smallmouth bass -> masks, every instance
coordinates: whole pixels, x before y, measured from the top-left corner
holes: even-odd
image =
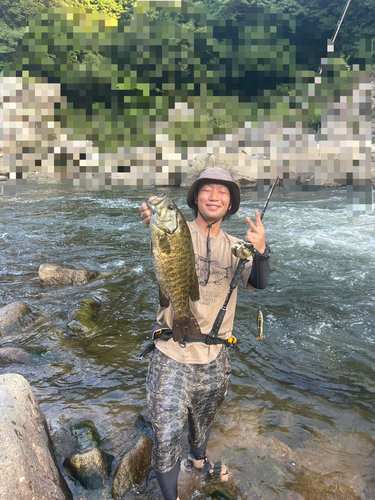
[[[195,338],[199,338],[201,334],[199,326],[189,307],[189,298],[193,301],[199,300],[199,285],[195,267],[195,261],[192,242],[189,228],[182,214],[174,202],[163,194],[147,203],[152,213],[150,223],[151,249],[154,267],[159,287],[160,306],[167,308],[171,302],[174,312],[174,317],[172,329],[174,342],[182,341],[186,335]]]

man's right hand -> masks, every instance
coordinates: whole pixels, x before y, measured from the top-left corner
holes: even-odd
[[[147,204],[145,203],[144,203],[140,206],[141,218],[146,225],[149,226],[152,213]],[[149,198],[149,201],[151,201],[157,197],[155,196],[153,196]]]

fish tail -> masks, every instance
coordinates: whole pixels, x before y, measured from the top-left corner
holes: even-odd
[[[177,342],[182,341],[186,335],[193,338],[200,338],[201,334],[200,328],[194,316],[192,315],[187,318],[174,319],[172,328],[174,341]]]

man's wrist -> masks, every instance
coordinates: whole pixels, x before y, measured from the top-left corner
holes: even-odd
[[[254,252],[256,259],[260,260],[264,260],[269,259],[271,251],[271,250],[270,246],[266,244],[266,245],[265,249],[263,253],[261,253],[256,249],[255,248]]]

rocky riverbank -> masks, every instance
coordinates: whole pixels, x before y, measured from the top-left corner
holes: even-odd
[[[0,376],[0,440],[1,444],[0,463],[0,472],[3,478],[0,484],[0,498],[16,500],[73,500],[73,496],[57,464],[53,449],[53,445],[45,419],[29,384],[25,378],[18,374],[11,373]],[[140,485],[150,473],[151,467],[152,433],[147,421],[143,418],[143,429],[147,434],[141,435],[134,446],[130,447],[118,464],[116,470],[112,472],[112,463],[115,457],[100,449],[101,438],[95,425],[92,421],[81,420],[72,425],[71,432],[75,453],[65,459],[63,466],[70,478],[80,483],[85,489],[92,490],[103,489],[111,479],[113,499],[120,500],[136,485]],[[8,304],[0,309],[0,338],[10,340],[23,331],[32,328],[37,321],[42,319],[38,313],[32,311],[25,302],[16,301]],[[44,287],[75,285],[84,286],[100,275],[85,269],[71,269],[63,266],[44,264],[39,267],[39,278]],[[84,334],[94,327],[99,314],[101,305],[99,300],[90,296],[82,298],[80,305],[72,312],[72,319],[67,326],[73,336]],[[31,365],[37,366],[37,360],[19,347],[0,347],[0,366],[12,364]]]
[[[188,148],[187,153],[182,154],[166,132],[165,126],[156,124],[163,132],[156,135],[155,147],[121,148],[115,153],[102,154],[95,143],[73,137],[69,131],[60,128],[60,124],[43,121],[42,115],[53,115],[55,104],[64,101],[57,84],[24,84],[18,79],[4,79],[4,100],[0,113],[0,120],[3,124],[3,156],[0,160],[0,183],[10,185],[24,181],[28,183],[67,183],[92,189],[108,189],[112,187],[142,187],[154,185],[181,185],[194,167],[196,157],[207,154],[214,155],[227,164],[238,170],[240,174],[260,185],[267,184],[278,175],[283,179],[285,186],[303,184],[316,187],[336,187],[346,185],[347,179],[358,174],[358,183],[370,177],[375,186],[375,148],[370,152],[368,138],[368,124],[363,114],[363,104],[357,97],[372,90],[372,106],[375,107],[375,83],[361,82],[351,98],[329,104],[326,116],[322,116],[321,130],[317,133],[297,122],[291,129],[280,121],[247,124],[246,128],[216,137],[200,148]],[[375,142],[375,118],[372,118],[372,137]],[[187,111],[180,102],[178,112],[181,116]],[[173,128],[173,112],[169,127]],[[22,121],[22,136],[19,125]],[[363,119],[355,121],[359,115]]]

